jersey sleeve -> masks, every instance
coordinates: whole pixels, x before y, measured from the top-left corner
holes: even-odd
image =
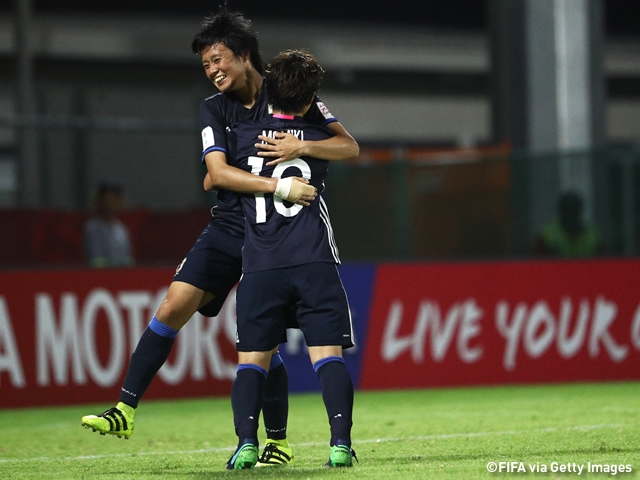
[[[325,126],[333,122],[339,121],[333,116],[329,110],[317,95],[308,112],[303,117],[306,122],[312,124]]]
[[[227,163],[232,166],[238,167],[239,162],[237,157],[239,148],[238,145],[238,124],[230,125],[230,128],[227,134]]]
[[[220,100],[216,96],[206,99],[200,106],[199,120],[201,131],[203,149],[201,159],[203,164],[206,154],[215,151],[221,151],[226,154],[228,149],[227,140],[227,131],[222,112],[222,106]]]

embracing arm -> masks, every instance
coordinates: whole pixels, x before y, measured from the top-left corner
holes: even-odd
[[[256,143],[255,146],[260,149],[258,155],[272,159],[266,165],[273,165],[304,156],[308,156],[330,161],[343,161],[357,157],[359,153],[359,146],[356,141],[339,122],[332,122],[327,126],[334,134],[331,138],[315,141],[302,141],[288,133],[276,133],[274,138],[259,136],[260,140],[265,143]]]
[[[210,191],[214,190],[213,180],[211,178],[208,172],[205,175],[203,182],[203,187],[205,191]]]
[[[277,179],[255,175],[235,167],[228,165],[225,153],[221,151],[213,151],[204,156],[208,174],[205,178],[205,191],[208,184],[211,189],[222,189],[231,190],[240,193],[274,193],[276,188]]]
[[[279,179],[255,175],[238,168],[228,165],[224,152],[218,151],[213,151],[204,156],[207,169],[203,184],[204,190],[224,189],[246,194],[265,193],[273,193],[286,200],[306,206],[316,197],[316,188],[308,184],[308,181],[300,177],[289,177],[285,179]]]

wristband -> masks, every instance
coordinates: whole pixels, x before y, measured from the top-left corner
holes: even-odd
[[[291,186],[293,177],[289,177],[283,178],[278,179],[275,191],[275,195],[285,200],[288,198],[291,190]]]

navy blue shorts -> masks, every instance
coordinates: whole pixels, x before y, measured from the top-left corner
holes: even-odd
[[[269,351],[281,342],[287,323],[288,312],[295,307],[297,324],[303,332],[307,346],[326,346],[339,345],[346,349],[353,346],[353,333],[348,302],[336,265],[332,263],[317,262],[292,267],[244,273],[236,294],[237,306],[237,334],[236,350],[241,351]]]
[[[242,259],[241,255],[244,239],[230,234],[220,228],[215,224],[209,223],[177,269],[172,281],[179,281],[187,283],[216,296],[213,300],[198,310],[201,314],[208,317],[214,317],[218,314],[231,289],[236,285],[242,275]]]

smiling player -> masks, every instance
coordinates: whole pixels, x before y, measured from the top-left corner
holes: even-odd
[[[197,310],[205,316],[216,316],[229,293],[241,276],[241,252],[244,242],[244,218],[238,196],[232,190],[244,193],[274,193],[281,198],[306,205],[315,198],[315,189],[300,179],[279,180],[250,174],[227,164],[227,127],[237,121],[257,119],[268,116],[268,99],[264,88],[263,69],[258,42],[250,21],[240,14],[222,8],[217,14],[204,19],[200,30],[192,41],[192,51],[200,56],[207,77],[221,92],[203,101],[200,110],[203,147],[202,160],[206,165],[205,187],[218,189],[217,205],[212,209],[213,217],[178,268],[164,300],[142,336],[131,358],[118,405],[98,415],[88,415],[82,418],[82,425],[101,433],[129,438],[133,432],[135,409],[157,372],[167,359],[179,331]],[[317,98],[305,118],[309,123],[325,125],[333,132],[333,137],[318,141],[301,141],[288,134],[265,140],[260,155],[276,163],[289,160],[305,154],[328,160],[343,160],[358,156],[359,146]],[[286,439],[288,408],[288,376],[279,354],[275,353],[270,362],[270,373],[265,384],[262,407],[268,440],[260,460],[265,465],[287,464],[293,459],[293,453]]]

